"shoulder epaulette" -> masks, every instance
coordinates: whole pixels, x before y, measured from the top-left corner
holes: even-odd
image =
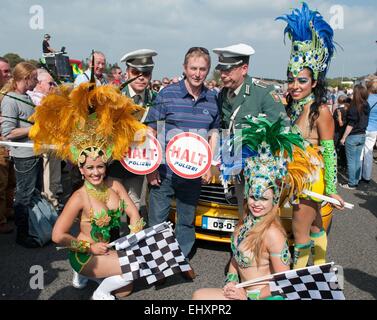
[[[268,87],[268,83],[262,81],[254,78],[252,78],[252,83],[255,85],[259,87],[266,88]]]

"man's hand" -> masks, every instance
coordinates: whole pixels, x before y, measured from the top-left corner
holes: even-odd
[[[158,170],[155,171],[147,175],[147,182],[152,186],[159,186],[161,185],[161,181],[160,176]]]
[[[212,179],[212,175],[211,168],[209,168],[206,173],[202,176],[202,183],[204,184],[208,184],[210,183]]]

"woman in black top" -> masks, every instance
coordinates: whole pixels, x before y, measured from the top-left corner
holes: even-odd
[[[360,159],[365,140],[365,135],[369,117],[369,105],[367,101],[368,97],[368,91],[363,85],[355,85],[353,92],[353,98],[349,109],[347,113],[347,126],[340,143],[345,146],[347,159],[348,175],[348,183],[340,186],[349,189],[355,189],[359,182],[361,170],[361,163]]]
[[[345,146],[340,143],[341,138],[342,138],[346,128],[347,124],[347,112],[349,108],[352,99],[344,95],[338,96],[338,108],[334,111],[333,116],[335,125],[334,140],[335,145],[338,158],[338,171],[343,170],[341,171],[346,171],[347,167],[347,161],[345,151]]]

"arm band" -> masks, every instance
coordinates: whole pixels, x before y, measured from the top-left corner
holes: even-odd
[[[260,300],[260,290],[258,289],[254,289],[256,290],[246,290],[247,298],[247,300]]]
[[[70,250],[75,252],[84,253],[90,253],[90,246],[91,246],[90,242],[83,240],[72,240],[71,243]]]
[[[226,276],[225,282],[226,284],[230,282],[234,282],[239,283],[239,279],[238,274],[234,273],[232,273],[228,272]]]
[[[130,230],[130,234],[133,234],[138,232],[142,230],[146,223],[145,222],[143,218],[140,218],[137,222],[132,225],[130,225],[128,226]]]
[[[337,184],[337,155],[334,146],[334,140],[321,140],[320,144],[323,148],[323,152],[322,152],[324,163],[325,172],[324,176],[325,184],[325,195],[337,194],[336,186]]]

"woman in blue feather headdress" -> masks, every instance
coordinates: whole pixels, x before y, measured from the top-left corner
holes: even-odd
[[[312,190],[318,193],[323,193],[340,201],[341,205],[336,207],[342,210],[344,202],[338,194],[336,189],[337,179],[337,165],[333,139],[334,133],[334,123],[331,113],[326,104],[325,76],[335,49],[333,41],[333,31],[331,27],[323,18],[319,12],[310,10],[306,3],[302,3],[302,9],[294,9],[291,14],[278,17],[277,20],[283,20],[288,23],[283,33],[287,33],[292,42],[291,54],[287,70],[288,82],[287,112],[294,127],[322,156],[324,167],[318,180],[312,186]],[[327,238],[326,233],[323,229],[320,211],[320,203],[318,199],[300,196],[294,207],[293,214],[292,227],[295,239],[294,268],[301,268],[306,267],[312,246],[314,250],[314,264],[321,264],[325,263],[327,244]]]

